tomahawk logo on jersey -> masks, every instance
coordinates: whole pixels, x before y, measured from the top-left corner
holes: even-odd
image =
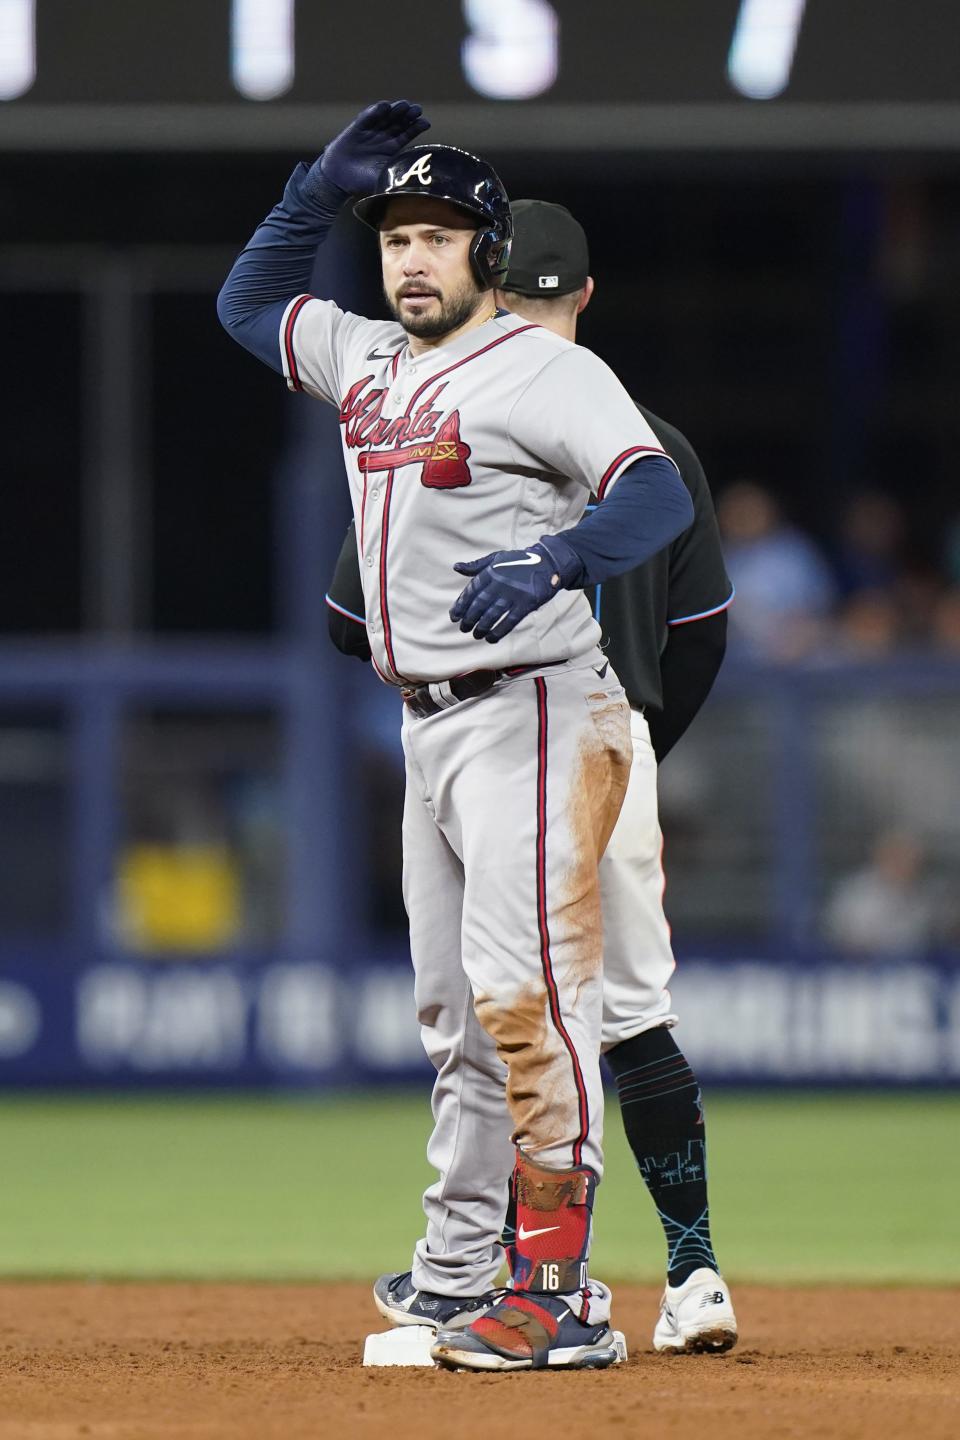
[[[366,377],[350,388],[341,405],[339,415],[343,431],[343,444],[349,449],[368,447],[358,458],[359,469],[366,475],[416,464],[422,465],[420,480],[426,488],[449,489],[470,485],[472,477],[467,462],[472,449],[461,439],[459,409],[453,409],[445,418],[442,410],[435,408],[435,403],[446,386],[443,382],[432,391],[412,415],[389,419],[382,415],[387,389],[367,388],[374,377]]]

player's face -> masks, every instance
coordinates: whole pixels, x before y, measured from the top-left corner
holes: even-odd
[[[479,288],[470,266],[469,253],[475,230],[474,222],[446,202],[427,199],[400,199],[389,202],[379,233],[384,290],[390,310],[409,335],[424,339],[438,339],[468,322],[482,304],[486,292]]]

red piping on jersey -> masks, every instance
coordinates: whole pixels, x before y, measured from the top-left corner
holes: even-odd
[[[598,502],[602,500],[606,489],[611,479],[626,460],[635,455],[646,454],[662,455],[666,458],[670,458],[660,446],[633,446],[619,454],[605,472],[601,479],[596,491]]]
[[[379,678],[388,684],[392,685],[394,682],[386,675],[384,673],[377,663],[375,658],[371,653],[371,662]]]
[[[392,631],[387,598],[387,556],[389,509],[395,472],[391,469],[386,480],[380,544],[380,607],[385,645],[390,666],[398,678],[403,680],[396,668],[392,647]],[[527,324],[502,336],[450,365],[444,370],[425,379],[413,394],[404,412],[404,418],[409,417],[415,403],[423,391],[445,375],[529,329],[541,328],[533,324]],[[366,471],[361,512],[361,552],[363,547],[363,519],[366,501]],[[394,358],[394,375],[400,351]]]
[[[288,314],[284,329],[284,347],[287,363],[289,380],[295,391],[302,391],[303,387],[299,376],[293,342],[293,330],[298,316],[305,304],[314,297],[306,293],[296,300]]]
[[[537,826],[536,867],[537,913],[541,952],[541,964],[547,990],[551,1018],[571,1058],[578,1101],[580,1129],[573,1147],[573,1166],[582,1164],[583,1146],[589,1132],[589,1114],[585,1084],[576,1051],[561,1018],[559,997],[551,960],[546,894],[547,765],[548,745],[547,688],[544,677],[534,679],[537,697],[538,719]]]
[[[366,472],[364,472],[363,488],[361,502],[361,510],[360,533],[359,546],[360,556],[363,557],[364,545],[365,517],[368,477]]]
[[[398,674],[393,651],[391,623],[389,617],[387,594],[387,566],[386,562],[388,538],[390,500],[396,471],[390,470],[387,475],[385,484],[380,545],[380,564],[379,568],[381,617],[383,625],[383,636],[388,662],[394,674]]]
[[[404,413],[408,417],[411,412],[413,405],[427,386],[434,383],[457,368],[466,364],[520,334],[535,328],[542,328],[535,324],[527,324],[489,343],[485,346],[424,380],[414,393]]]

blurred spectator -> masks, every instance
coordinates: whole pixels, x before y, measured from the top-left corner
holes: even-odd
[[[928,643],[931,635],[935,613],[942,588],[942,579],[932,571],[923,569],[910,569],[899,576],[895,587],[896,599],[901,619],[902,639],[906,645],[924,645]]]
[[[831,634],[829,641],[831,659],[855,661],[886,659],[897,647],[901,638],[901,620],[899,610],[893,595],[882,589],[863,589],[852,595],[843,607],[837,617],[835,634]]]
[[[934,646],[946,655],[960,658],[960,584],[948,589],[941,594],[934,608],[931,630],[931,639]]]
[[[827,905],[824,926],[828,940],[839,949],[855,955],[889,958],[915,956],[931,948],[937,937],[937,904],[925,874],[924,850],[914,835],[901,831],[888,829],[878,837],[869,864],[838,883]]]
[[[819,641],[823,623],[835,599],[835,586],[829,566],[813,541],[784,520],[772,495],[756,483],[740,480],[720,495],[717,510],[728,571],[736,589],[736,601],[730,612],[730,649],[757,658],[789,661],[808,653]]]
[[[855,497],[847,506],[841,517],[837,562],[839,583],[843,594],[856,594],[863,590],[879,591],[892,587],[899,573],[905,524],[902,509],[892,498],[875,491],[866,491]]]

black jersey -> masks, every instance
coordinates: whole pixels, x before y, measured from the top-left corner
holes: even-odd
[[[602,629],[604,646],[633,707],[651,706],[660,710],[664,704],[659,660],[667,643],[670,627],[701,619],[725,609],[733,599],[733,587],[726,573],[712,498],[702,466],[690,442],[677,430],[641,405],[637,405],[666,451],[675,461],[694,502],[694,521],[677,539],[644,564],[586,591]]]
[[[586,591],[603,632],[603,643],[633,707],[664,708],[660,662],[671,628],[724,611],[733,597],[733,588],[725,570],[713,503],[700,461],[685,436],[642,406],[638,407],[668,454],[674,459],[694,502],[694,520],[685,532],[642,566]],[[354,529],[352,522],[344,541],[327,598],[331,611],[345,620],[334,640],[340,650],[369,659],[364,622],[364,604]]]

